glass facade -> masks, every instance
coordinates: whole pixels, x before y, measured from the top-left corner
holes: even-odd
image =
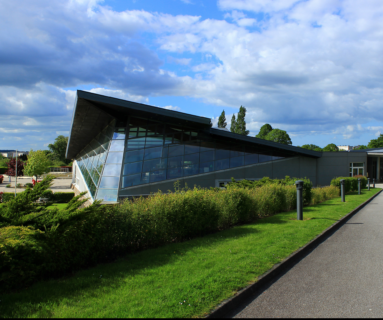
[[[136,117],[130,117],[127,121],[119,123],[114,120],[87,145],[79,154],[76,159],[93,199],[101,199],[105,201],[117,201],[119,189],[161,181],[197,175],[280,159],[286,155],[272,153],[258,148],[251,143],[227,141],[228,139],[213,136],[208,133],[194,128],[157,122]]]

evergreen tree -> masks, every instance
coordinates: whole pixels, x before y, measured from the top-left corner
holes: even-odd
[[[230,131],[234,133],[236,133],[236,118],[234,113],[231,120],[231,122]]]
[[[259,133],[254,137],[262,139],[266,139],[267,134],[273,130],[272,126],[269,124],[267,123],[265,124],[261,127]]]
[[[226,128],[227,124],[226,122],[225,111],[223,110],[218,120],[218,128]]]
[[[240,106],[236,123],[236,128],[235,132],[239,134],[247,136],[249,134],[249,130],[246,130],[246,124],[245,120],[246,112],[246,108],[242,106]]]

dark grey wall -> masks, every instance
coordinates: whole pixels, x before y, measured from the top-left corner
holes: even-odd
[[[318,185],[322,186],[329,185],[332,179],[339,176],[348,177],[349,175],[349,168],[351,162],[363,162],[364,164],[365,175],[367,171],[367,153],[339,152],[324,152],[321,158],[317,159],[318,173]]]
[[[216,187],[216,180],[230,180],[232,176],[235,179],[259,179],[267,176],[271,178],[283,178],[287,175],[300,178],[307,177],[316,185],[316,159],[302,156],[290,158],[278,160],[270,162],[257,164],[210,173],[203,174],[196,176],[180,178],[180,187],[184,188],[186,183],[188,187],[192,188],[196,185],[205,188]],[[128,188],[120,191],[119,196],[126,196],[154,193],[159,191],[166,192],[170,190],[174,191],[174,182],[178,180],[176,179]]]

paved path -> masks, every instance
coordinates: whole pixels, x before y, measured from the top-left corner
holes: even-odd
[[[71,178],[69,179],[55,179],[54,178],[52,187],[50,188],[54,193],[57,192],[72,192],[74,191],[70,188],[71,186],[72,180]],[[6,185],[9,184],[9,180],[8,176],[6,176],[3,181],[4,182],[0,184],[0,192],[14,192],[15,177],[11,177],[11,184],[14,188],[6,188]],[[18,177],[17,182],[23,184],[28,183],[32,183],[32,178],[28,177]],[[23,188],[17,188],[17,193],[22,192],[26,189]]]
[[[275,318],[280,317],[358,317],[383,317],[383,194],[380,194],[350,219],[339,229],[304,258],[267,288],[246,307],[235,316],[240,318],[271,317]]]

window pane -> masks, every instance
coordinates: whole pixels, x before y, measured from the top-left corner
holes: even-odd
[[[200,152],[207,151],[209,151],[214,150],[215,146],[214,142],[204,141],[201,142]]]
[[[122,163],[123,153],[121,152],[110,152],[108,155],[108,157],[106,163],[113,163],[120,164]]]
[[[184,153],[184,145],[179,145],[175,146],[169,146],[168,157],[178,156],[179,155],[183,155]]]
[[[130,128],[129,131],[129,136],[127,137],[132,138],[138,137],[137,136],[137,129],[135,126],[134,128]]]
[[[228,158],[230,157],[230,152],[231,151],[222,149],[218,149],[216,150],[215,151],[215,159],[218,160]]]
[[[125,153],[125,158],[124,163],[134,162],[138,161],[142,161],[144,156],[144,149],[140,149],[142,150],[129,151]]]
[[[162,155],[162,147],[157,147],[153,148],[145,149],[145,160],[157,158],[160,158]]]
[[[199,168],[200,173],[205,173],[214,171],[214,163],[212,160],[211,162],[201,163],[200,166],[200,170]]]
[[[123,177],[122,188],[124,188],[141,184],[141,174],[137,174],[133,175],[125,176]]]
[[[154,182],[161,181],[166,179],[166,170],[159,170],[150,173],[150,182]]]
[[[231,158],[240,156],[244,155],[244,152],[231,150],[230,152],[230,156]]]
[[[166,167],[167,159],[161,158],[157,158],[159,159],[149,160],[145,161],[144,163],[143,170],[144,172],[153,171],[155,170],[166,169]]]
[[[97,199],[100,199],[104,201],[111,201],[116,202],[117,200],[117,198],[118,190],[108,190],[100,189],[98,190]]]
[[[180,156],[176,157],[168,158],[168,167],[183,167],[183,156]]]
[[[124,165],[123,176],[132,174],[139,173],[142,171],[142,162],[136,162],[134,163],[129,163]]]
[[[363,173],[363,168],[359,168],[359,173],[357,174],[361,175],[365,175]]]
[[[145,144],[145,138],[137,138],[135,139],[129,139],[127,143],[127,149],[131,150],[136,149],[144,148]]]
[[[199,173],[199,164],[191,164],[189,165],[185,165],[184,168],[184,176],[195,175]]]
[[[242,166],[244,165],[244,156],[239,156],[241,157],[235,157],[230,159],[230,168]]]
[[[102,146],[107,152],[109,145],[110,141],[107,142],[102,145]]]
[[[120,177],[107,177],[103,176],[101,180],[101,182],[99,188],[118,188],[119,178]]]
[[[272,156],[268,155],[259,154],[259,161],[260,163],[263,162],[271,161],[271,157]]]
[[[184,166],[188,165],[192,165],[200,163],[199,162],[199,153],[195,153],[197,154],[193,154],[185,155],[184,158]]]
[[[172,143],[173,135],[171,134],[169,134],[165,136],[165,138],[164,143],[166,144],[170,144]]]
[[[353,167],[363,167],[363,163],[353,163]]]
[[[146,144],[145,146],[146,148],[158,146],[162,146],[163,144],[163,137],[161,136],[157,136],[159,137],[147,137],[146,140]]]
[[[258,155],[259,154],[249,154],[245,156],[245,165],[255,164],[259,162]]]
[[[149,177],[150,173],[148,172],[144,172],[143,174],[142,172],[141,179],[141,184],[144,184],[149,183]]]
[[[229,167],[229,159],[226,159],[222,160],[216,160],[215,163],[215,170],[221,170],[228,169]]]
[[[112,140],[111,145],[109,151],[124,151],[124,140]]]
[[[121,165],[113,164],[107,164],[104,169],[103,176],[120,176],[121,170]]]
[[[179,178],[183,176],[183,169],[181,166],[180,168],[176,168],[168,169],[167,172],[167,179],[174,179]]]
[[[113,139],[125,139],[125,128],[120,128],[116,129],[113,135]]]
[[[174,133],[173,136],[173,143],[181,143],[183,141],[182,138],[182,132],[176,132],[178,133]]]
[[[353,176],[357,175],[359,173],[357,171],[359,170],[356,168],[354,168],[353,171]]]
[[[194,145],[185,145],[185,154],[198,153],[200,148],[198,147],[200,146]]]
[[[214,160],[214,151],[209,151],[207,152],[201,152],[200,155],[200,162],[209,162]]]

